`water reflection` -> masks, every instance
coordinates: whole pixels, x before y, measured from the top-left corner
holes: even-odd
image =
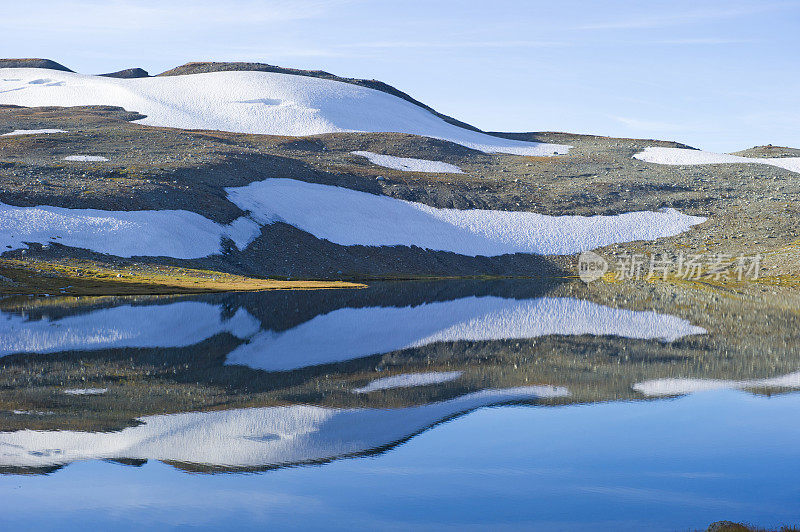
[[[648,396],[665,396],[689,394],[694,392],[715,390],[732,389],[756,390],[761,389],[800,389],[800,372],[793,373],[770,378],[743,380],[671,378],[652,380],[634,384],[632,388]]]
[[[444,420],[479,407],[540,398],[569,396],[568,389],[556,387],[531,386],[526,387],[476,392],[446,401],[413,407],[390,409],[339,409],[300,405],[149,416],[139,418],[140,425],[113,432],[43,431],[28,430],[0,433],[0,465],[5,468],[46,469],[85,459],[140,460],[162,460],[198,470],[261,468],[303,463],[328,461],[342,456],[366,454],[394,445]]]
[[[693,326],[685,320],[652,312],[637,312],[613,308],[571,298],[542,298],[518,300],[486,296],[466,298],[399,308],[393,307],[343,308],[314,318],[289,330],[280,332],[263,331],[230,353],[227,359],[227,364],[238,364],[269,371],[286,371],[314,365],[326,364],[383,353],[419,347],[438,342],[526,339],[550,335],[592,335],[672,341],[687,335],[706,333],[704,329]]]
[[[622,400],[643,400],[720,388],[737,388],[769,393],[800,388],[798,352],[784,339],[780,357],[763,357],[763,317],[755,318],[749,308],[729,308],[719,315],[698,314],[691,306],[655,300],[651,307],[621,304],[617,299],[586,291],[582,285],[509,282],[380,283],[363,290],[230,294],[175,298],[128,298],[0,301],[0,468],[8,473],[45,472],[81,460],[112,460],[134,464],[157,459],[194,472],[257,470],[374,453],[391,447],[432,426],[475,409],[514,402],[540,406]],[[794,324],[794,313],[768,317]],[[726,334],[734,326],[740,334]]]
[[[252,337],[259,329],[261,324],[245,310],[240,309],[232,316],[224,316],[222,305],[188,301],[161,304],[156,303],[140,306],[122,304],[113,307],[90,310],[84,313],[56,317],[52,319],[46,315],[29,316],[25,313],[16,314],[8,312],[0,312],[0,355],[24,352],[49,353],[64,351],[110,349],[124,347],[145,348],[186,346],[195,344],[210,337],[226,332],[240,338]]]

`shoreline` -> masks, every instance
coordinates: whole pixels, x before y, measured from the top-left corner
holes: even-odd
[[[195,294],[240,291],[344,289],[365,288],[365,284],[345,281],[327,280],[290,280],[247,277],[215,271],[149,264],[136,264],[127,266],[113,267],[92,261],[63,259],[54,261],[6,259],[0,258],[0,295],[42,295],[46,296],[153,295]]]

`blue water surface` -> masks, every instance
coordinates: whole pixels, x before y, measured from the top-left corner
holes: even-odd
[[[78,462],[48,475],[0,475],[0,519],[5,529],[59,530],[169,528],[369,530],[381,529],[450,530],[490,529],[495,530],[696,530],[722,519],[772,526],[800,522],[800,423],[800,393],[765,397],[737,391],[714,391],[673,399],[564,406],[506,406],[481,409],[437,426],[382,454],[255,473],[192,474],[153,460],[139,467],[99,461]]]

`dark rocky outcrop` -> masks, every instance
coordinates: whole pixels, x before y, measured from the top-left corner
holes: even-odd
[[[0,59],[0,68],[38,68],[56,70],[69,72],[73,72],[72,70],[58,63],[48,59],[34,58],[8,58],[6,59]]]
[[[139,78],[150,77],[148,72],[143,69],[136,67],[138,68],[130,68],[110,73],[100,74],[100,76],[108,77],[121,78],[131,79],[132,78]]]
[[[732,153],[733,155],[737,155],[745,157],[778,158],[791,157],[800,157],[800,149],[780,146],[775,146],[771,145],[758,146]]]
[[[560,143],[569,144],[578,140],[595,141],[604,142],[616,140],[626,141],[630,143],[640,142],[650,146],[691,149],[697,149],[693,147],[679,142],[651,139],[616,138],[605,136],[586,134],[579,134],[559,132],[484,132],[490,135],[502,138],[527,142],[535,142]]]

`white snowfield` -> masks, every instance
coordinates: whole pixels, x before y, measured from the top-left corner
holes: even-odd
[[[800,388],[800,371],[772,378],[745,380],[700,379],[688,378],[673,378],[652,380],[634,384],[633,389],[647,396],[668,396],[688,394],[697,392],[726,389],[782,388]]]
[[[227,355],[226,364],[247,366],[268,371],[288,371],[304,367],[338,362],[441,342],[521,339],[552,335],[606,335],[630,338],[672,341],[688,335],[707,333],[705,329],[691,325],[688,321],[675,317],[656,313],[618,309],[570,298],[543,298],[520,300],[495,297],[469,297],[451,301],[430,303],[411,307],[389,307],[343,308],[314,318],[291,329],[279,332],[261,331]]]
[[[405,158],[379,154],[366,151],[353,151],[352,154],[367,158],[370,162],[376,165],[392,169],[411,172],[442,173],[464,173],[458,166],[439,161],[428,160],[412,158]]]
[[[11,132],[2,134],[0,136],[15,136],[26,135],[45,134],[66,133],[67,131],[59,129],[34,129],[32,130],[15,130]]]
[[[16,313],[0,312],[0,356],[16,353],[49,353],[76,350],[93,350],[129,347],[142,348],[165,347],[179,347],[193,345],[222,332],[227,332],[239,338],[248,338],[260,330],[260,323],[244,309],[240,309],[230,318],[223,318],[223,306],[187,301],[163,305],[121,306],[102,309],[52,320],[32,320]]]
[[[340,245],[389,246],[403,245],[450,252],[471,256],[493,256],[517,253],[554,254],[571,254],[615,243],[655,239],[679,234],[707,219],[685,215],[673,209],[627,213],[613,216],[549,216],[529,212],[441,209],[421,204],[339,187],[310,183],[288,179],[269,179],[240,187],[226,188],[229,200],[245,211],[249,211],[253,219],[262,224],[283,221],[317,237]]]
[[[715,153],[683,148],[647,147],[642,152],[635,154],[634,158],[647,162],[668,165],[698,165],[735,163],[762,164],[774,166],[800,173],[800,157],[774,158],[766,158],[746,157],[728,154]]]
[[[182,210],[110,211],[91,209],[72,209],[48,206],[20,207],[0,203],[0,250],[26,248],[28,243],[58,243],[64,245],[122,257],[143,256],[164,256],[187,259],[199,258],[220,253],[222,237],[231,238],[240,249],[244,249],[261,232],[257,224],[245,218],[240,218],[227,226],[216,223],[196,213]]]
[[[67,156],[62,159],[66,161],[83,162],[99,162],[108,161],[109,159],[105,157],[101,156],[87,155],[70,155],[72,156]]]
[[[206,129],[248,133],[301,136],[346,131],[409,133],[447,140],[479,151],[541,156],[567,153],[570,146],[507,140],[451,125],[423,108],[387,93],[342,82],[297,75],[260,72],[222,72],[150,78],[123,79],[31,68],[0,69],[0,104],[40,106],[113,105],[146,115],[141,124],[191,129]]]
[[[568,396],[568,389],[548,386],[532,386],[476,392],[446,401],[421,406],[396,409],[339,409],[300,405],[149,416],[138,419],[142,424],[115,432],[45,431],[26,430],[0,433],[0,467],[46,467],[63,465],[82,460],[113,459],[157,460],[235,468],[278,466],[328,460],[360,454],[398,443],[446,419],[482,407],[517,401],[531,401],[541,397]]]
[[[287,179],[269,179],[240,187],[227,188],[228,200],[250,213],[227,225],[221,225],[194,212],[178,210],[114,211],[91,209],[71,209],[51,206],[19,207],[0,203],[0,249],[21,249],[32,243],[55,243],[123,257],[142,256],[165,256],[183,259],[192,259],[222,253],[222,238],[230,238],[241,251],[259,235],[263,225],[283,221],[317,237],[340,245],[391,246],[412,246],[473,256],[494,256],[512,253],[571,254],[611,244],[639,240],[652,240],[681,233],[706,219],[685,215],[673,209],[628,213],[612,216],[550,216],[527,212],[440,209],[417,203],[342,188]]]
[[[414,373],[402,374],[374,380],[370,382],[365,386],[351,390],[352,392],[360,394],[389,389],[415,387],[442,383],[456,380],[464,373],[460,371],[454,371],[452,372],[436,372]]]
[[[107,392],[109,390],[106,388],[85,388],[81,389],[68,389],[63,392],[68,395],[78,396],[87,395],[101,395]]]

